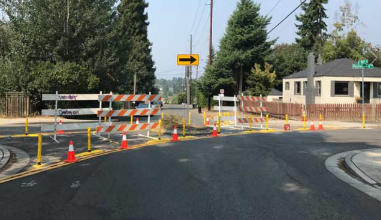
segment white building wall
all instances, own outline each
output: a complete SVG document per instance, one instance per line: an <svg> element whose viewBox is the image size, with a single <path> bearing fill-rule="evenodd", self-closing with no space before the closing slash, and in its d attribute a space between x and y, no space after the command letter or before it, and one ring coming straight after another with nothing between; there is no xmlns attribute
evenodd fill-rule
<svg viewBox="0 0 381 220"><path fill-rule="evenodd" d="M350 104L356 103L356 97L360 97L361 81L362 81L361 77L314 77L314 84L316 88L316 81L321 81L321 96L315 96L315 104L334 104L338 103L343 104L347 103ZM304 81L307 81L307 78L297 78L293 79L283 79L283 103L298 103L305 104ZM354 82L353 92L353 96L337 96L339 95L332 96L331 91L331 81L343 81ZM371 82L370 93L370 103L381 103L381 98L373 98L373 82L381 82L381 78L373 78L367 77L364 82ZM301 94L299 95L294 94L294 90L295 82L301 82ZM290 82L290 86L289 90L286 90L286 82Z"/></svg>

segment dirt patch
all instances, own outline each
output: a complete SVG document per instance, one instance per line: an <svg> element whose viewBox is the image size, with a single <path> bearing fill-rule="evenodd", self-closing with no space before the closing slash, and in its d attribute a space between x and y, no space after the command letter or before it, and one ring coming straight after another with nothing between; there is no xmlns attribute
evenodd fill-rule
<svg viewBox="0 0 381 220"><path fill-rule="evenodd" d="M165 115L162 121L162 129L163 134L171 135L173 134L174 126L176 126L178 131L178 134L181 135L183 131L183 118L180 116L172 114L167 114L169 115ZM197 126L186 124L185 125L185 131L186 135L202 135L211 134L213 129L212 127Z"/></svg>

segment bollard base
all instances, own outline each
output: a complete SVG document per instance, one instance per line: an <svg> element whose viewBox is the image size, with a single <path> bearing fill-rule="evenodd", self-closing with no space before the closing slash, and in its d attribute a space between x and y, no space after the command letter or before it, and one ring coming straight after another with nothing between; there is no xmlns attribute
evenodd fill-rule
<svg viewBox="0 0 381 220"><path fill-rule="evenodd" d="M286 131L291 129L290 124L285 124L284 126L284 130L286 130Z"/></svg>

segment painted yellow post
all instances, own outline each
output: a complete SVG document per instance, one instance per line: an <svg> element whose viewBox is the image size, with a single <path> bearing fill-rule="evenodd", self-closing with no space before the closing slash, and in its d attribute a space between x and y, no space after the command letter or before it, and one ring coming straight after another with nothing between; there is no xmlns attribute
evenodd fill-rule
<svg viewBox="0 0 381 220"><path fill-rule="evenodd" d="M183 137L185 137L185 125L186 123L185 118L183 118Z"/></svg>
<svg viewBox="0 0 381 220"><path fill-rule="evenodd" d="M319 121L322 121L322 114L320 114L319 117Z"/></svg>
<svg viewBox="0 0 381 220"><path fill-rule="evenodd" d="M269 128L269 116L270 115L266 114L266 130L270 129Z"/></svg>
<svg viewBox="0 0 381 220"><path fill-rule="evenodd" d="M40 133L38 136L38 145L37 160L37 165L41 165L41 159L42 143L42 136Z"/></svg>
<svg viewBox="0 0 381 220"><path fill-rule="evenodd" d="M206 124L206 113L204 111L203 116L203 123L205 127Z"/></svg>
<svg viewBox="0 0 381 220"><path fill-rule="evenodd" d="M104 117L104 122L107 122L107 117L108 116Z"/></svg>
<svg viewBox="0 0 381 220"><path fill-rule="evenodd" d="M365 128L365 114L363 114L362 117L362 127Z"/></svg>
<svg viewBox="0 0 381 220"><path fill-rule="evenodd" d="M91 129L92 128L88 127L88 152L91 152Z"/></svg>
<svg viewBox="0 0 381 220"><path fill-rule="evenodd" d="M28 135L28 117L26 117L25 130L25 135Z"/></svg>
<svg viewBox="0 0 381 220"><path fill-rule="evenodd" d="M191 123L191 112L189 112L188 121L189 126Z"/></svg>
<svg viewBox="0 0 381 220"><path fill-rule="evenodd" d="M252 130L252 116L250 116L249 119L249 128L251 132Z"/></svg>
<svg viewBox="0 0 381 220"><path fill-rule="evenodd" d="M165 118L164 117L164 113L162 111L161 115L161 119Z"/></svg>
<svg viewBox="0 0 381 220"><path fill-rule="evenodd" d="M133 122L133 115L131 115L130 118L130 123L132 126Z"/></svg>
<svg viewBox="0 0 381 220"><path fill-rule="evenodd" d="M158 134L158 140L161 140L161 127L162 121L163 120L159 119L159 123Z"/></svg>
<svg viewBox="0 0 381 220"><path fill-rule="evenodd" d="M306 116L307 115L303 114L303 129L306 129Z"/></svg>
<svg viewBox="0 0 381 220"><path fill-rule="evenodd" d="M288 114L286 114L285 117L285 124L288 124Z"/></svg>
<svg viewBox="0 0 381 220"><path fill-rule="evenodd" d="M221 131L221 125L220 127L221 121L219 114L218 116L218 133L222 132Z"/></svg>

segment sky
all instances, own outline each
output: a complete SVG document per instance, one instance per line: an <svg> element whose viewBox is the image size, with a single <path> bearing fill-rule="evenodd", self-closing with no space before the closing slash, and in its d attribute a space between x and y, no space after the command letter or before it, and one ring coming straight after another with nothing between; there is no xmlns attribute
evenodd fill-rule
<svg viewBox="0 0 381 220"><path fill-rule="evenodd" d="M145 0L150 4L147 10L150 24L148 29L149 35L149 39L153 44L153 58L156 64L156 77L170 79L184 76L184 67L177 66L177 54L189 54L190 50L190 35L193 34L193 53L200 55L199 77L203 74L206 60L208 55L209 35L209 18L210 8L209 4L210 0ZM364 26L357 27L359 36L374 45L381 45L381 25L378 23L381 19L381 13L378 12L381 7L381 0L350 0L354 4L359 3L359 17ZM214 0L213 21L213 45L218 50L219 41L224 34L227 24L229 18L236 8L236 5L239 0ZM295 8L300 4L301 0L255 0L253 1L261 4L261 15L267 14L272 17L268 30L272 28L284 18ZM296 37L295 14L300 14L301 10L299 9L270 34L269 39L273 39L278 38L277 43L293 43ZM328 32L332 31L332 25L334 22L335 12L339 11L339 6L344 4L344 0L330 0L326 6L328 18L326 22L328 26ZM193 79L195 76L195 67L193 73Z"/></svg>

